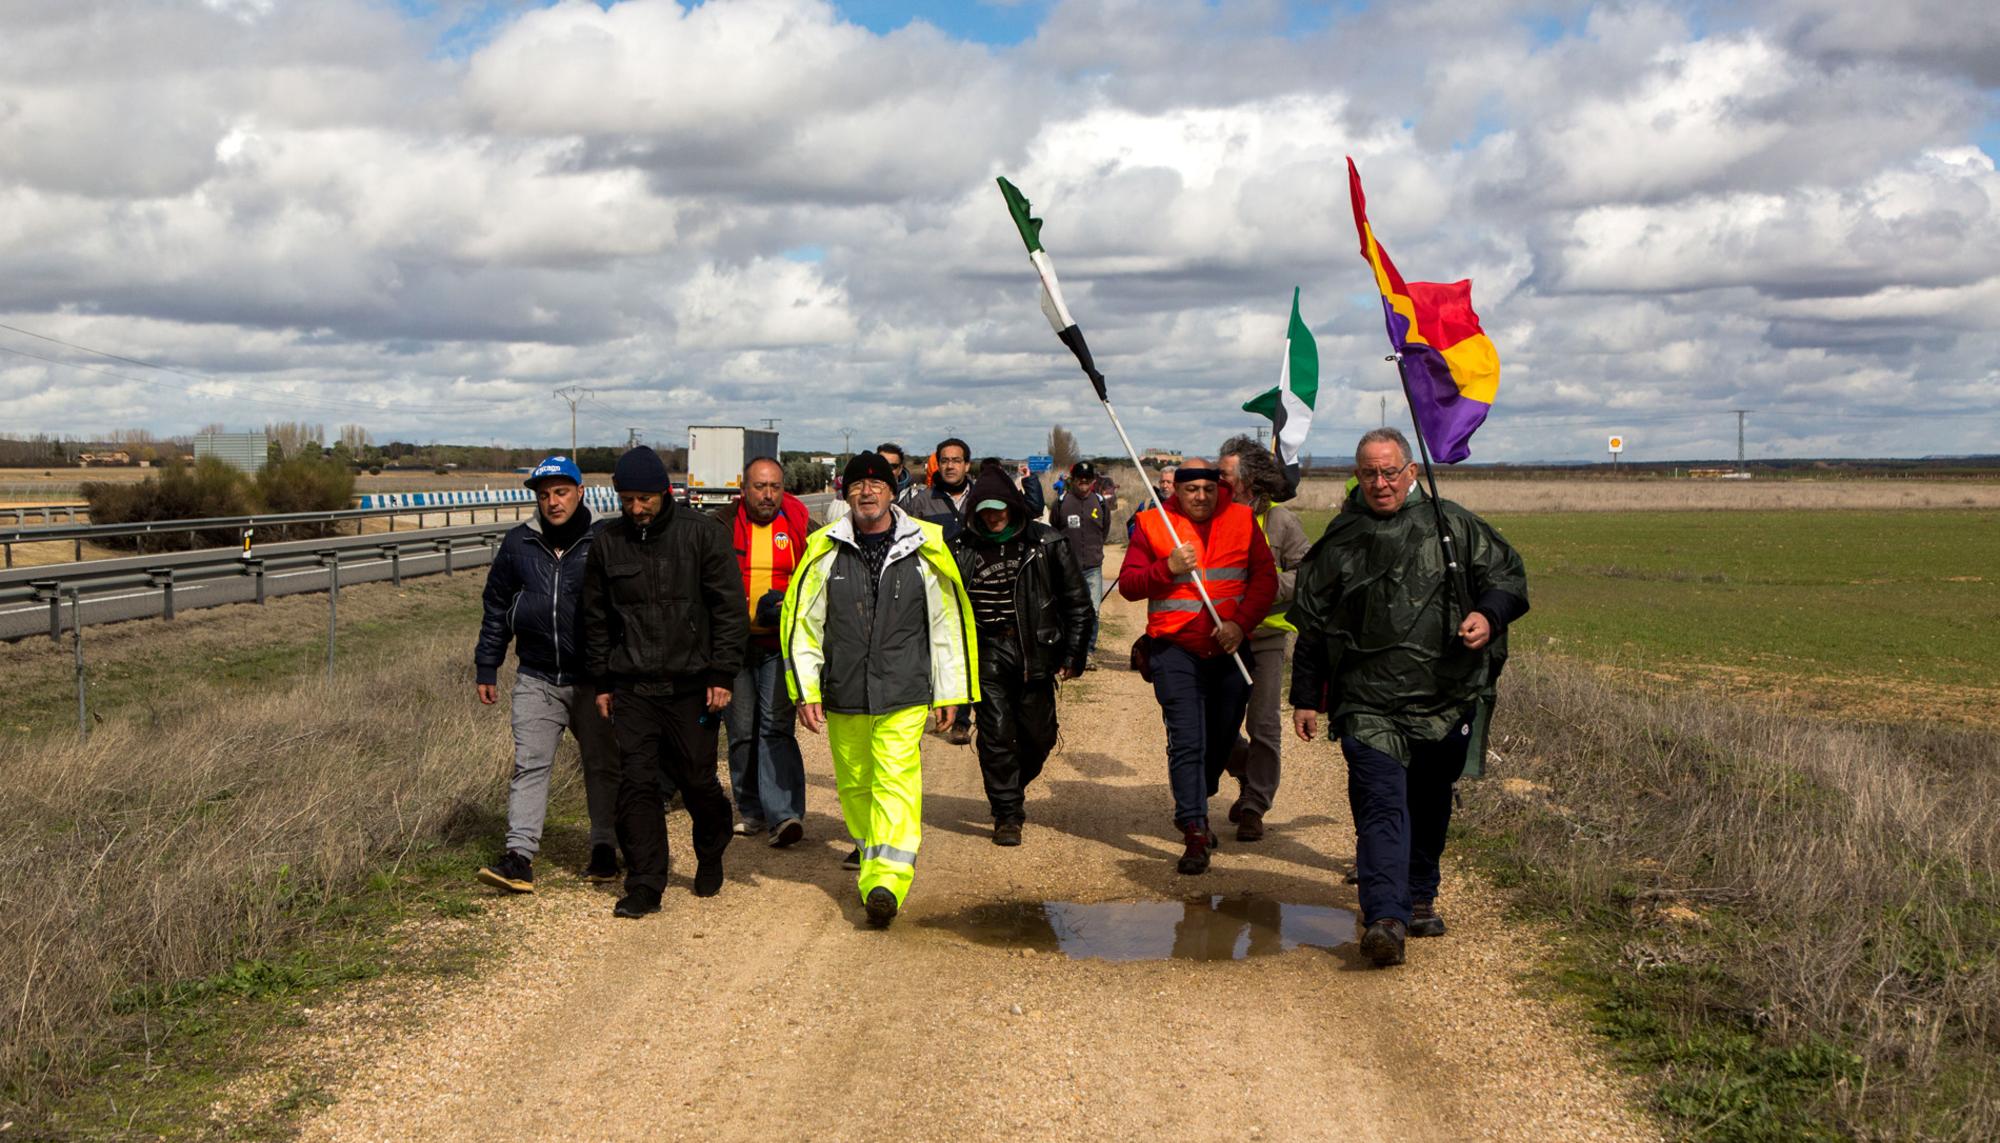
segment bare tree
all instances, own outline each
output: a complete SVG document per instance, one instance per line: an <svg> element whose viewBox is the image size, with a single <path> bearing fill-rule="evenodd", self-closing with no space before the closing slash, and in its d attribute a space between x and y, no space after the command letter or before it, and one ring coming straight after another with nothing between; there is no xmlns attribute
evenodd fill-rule
<svg viewBox="0 0 2000 1143"><path fill-rule="evenodd" d="M350 452L357 453L373 442L369 432L364 426L357 424L344 424L339 427L339 441L347 446Z"/></svg>
<svg viewBox="0 0 2000 1143"><path fill-rule="evenodd" d="M226 426L221 423L208 423L197 429L194 436L222 434L227 432Z"/></svg>
<svg viewBox="0 0 2000 1143"><path fill-rule="evenodd" d="M321 445L326 441L325 425L293 421L267 423L265 430L267 439L278 446L283 457L288 459L302 454L308 444Z"/></svg>
<svg viewBox="0 0 2000 1143"><path fill-rule="evenodd" d="M1059 425L1053 425L1048 435L1046 453L1053 458L1054 469L1059 473L1068 471L1082 456L1073 434Z"/></svg>

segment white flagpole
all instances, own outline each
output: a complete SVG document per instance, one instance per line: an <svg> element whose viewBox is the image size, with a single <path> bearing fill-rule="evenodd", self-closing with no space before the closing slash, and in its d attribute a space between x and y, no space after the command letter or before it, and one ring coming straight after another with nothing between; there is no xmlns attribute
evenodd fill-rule
<svg viewBox="0 0 2000 1143"><path fill-rule="evenodd" d="M1182 542L1152 483L1145 479L1144 469L1137 451L1130 440L1119 418L1107 397L1101 397L1102 404L1146 488L1148 498L1165 526L1177 549ZM1212 621L1218 628L1223 622L1208 592L1201 568L1196 564L1191 570L1195 586ZM1254 684L1250 672L1238 654L1231 652L1230 657L1235 663L1246 684ZM1251 633L1244 631L1242 636L1247 641Z"/></svg>

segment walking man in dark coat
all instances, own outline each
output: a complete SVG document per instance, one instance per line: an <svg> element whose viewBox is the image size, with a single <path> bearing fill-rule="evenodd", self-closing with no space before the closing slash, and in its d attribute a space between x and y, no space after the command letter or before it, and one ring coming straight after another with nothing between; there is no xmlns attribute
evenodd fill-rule
<svg viewBox="0 0 2000 1143"><path fill-rule="evenodd" d="M503 857L478 872L481 881L517 894L534 891L532 862L540 847L556 750L565 729L579 745L590 824L590 857L584 876L597 883L617 877L614 820L620 767L610 728L596 708L583 657L582 610L583 573L593 536L592 514L583 502L582 473L567 456L551 456L532 469L525 482L536 494L537 514L508 532L489 570L483 597L483 616L475 657L476 692L482 705L498 703L498 675L511 640L520 660L509 700L516 757L508 796L508 826Z"/></svg>
<svg viewBox="0 0 2000 1143"><path fill-rule="evenodd" d="M1094 617L1085 578L1065 537L1030 516L1028 503L1002 468L985 468L967 496L963 525L952 545L975 617L980 684L977 704L977 753L994 823L993 843L1011 847L1021 844L1027 786L1040 775L1057 739L1056 679L1075 679L1083 670Z"/></svg>
<svg viewBox="0 0 2000 1143"><path fill-rule="evenodd" d="M670 869L662 774L679 789L691 819L697 865L693 889L697 896L714 896L723 886L722 856L732 836L732 811L717 776L717 717L730 703L733 684L744 660L749 631L747 603L729 531L712 517L671 503L667 470L655 451L642 445L622 455L613 475L623 515L599 533L587 562L584 601L587 669L596 683L598 709L611 720L623 767L617 803L618 834L627 859L626 894L615 904L615 915L634 918L657 911Z"/></svg>

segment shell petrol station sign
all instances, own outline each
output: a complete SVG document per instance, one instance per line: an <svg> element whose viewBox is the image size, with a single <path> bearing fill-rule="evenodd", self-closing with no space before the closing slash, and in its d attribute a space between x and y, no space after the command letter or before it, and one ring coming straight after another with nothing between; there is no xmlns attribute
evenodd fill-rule
<svg viewBox="0 0 2000 1143"><path fill-rule="evenodd" d="M1624 446L1624 438L1620 435L1615 434L1608 437L1608 452L1615 455L1622 453Z"/></svg>

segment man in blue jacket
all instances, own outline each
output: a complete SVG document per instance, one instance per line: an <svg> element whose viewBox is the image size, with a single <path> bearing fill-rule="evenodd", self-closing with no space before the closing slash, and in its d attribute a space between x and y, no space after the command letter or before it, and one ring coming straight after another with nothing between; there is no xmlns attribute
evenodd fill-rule
<svg viewBox="0 0 2000 1143"><path fill-rule="evenodd" d="M566 456L551 456L532 469L525 483L536 493L537 515L508 532L490 568L483 598L484 615L475 656L477 694L484 705L498 702L497 673L513 640L519 659L511 700L516 762L510 784L505 854L478 874L482 881L513 893L533 892L532 862L541 841L555 750L566 728L580 747L590 823L591 856L584 875L593 882L609 882L618 877L614 815L621 768L608 721L599 713L585 663L581 613L585 565L594 534L592 515L583 501L581 470Z"/></svg>

